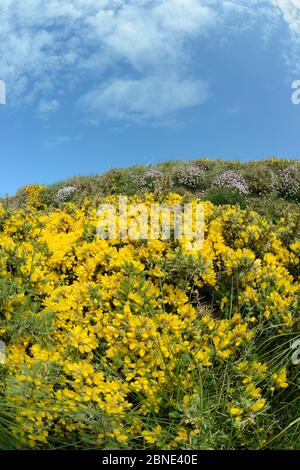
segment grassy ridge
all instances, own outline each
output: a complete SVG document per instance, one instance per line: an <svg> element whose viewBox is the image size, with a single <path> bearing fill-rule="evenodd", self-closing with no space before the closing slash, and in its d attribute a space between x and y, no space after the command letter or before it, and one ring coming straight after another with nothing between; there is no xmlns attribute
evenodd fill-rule
<svg viewBox="0 0 300 470"><path fill-rule="evenodd" d="M187 161L170 161L147 166L140 165L126 168L118 168L112 169L105 173L93 176L76 176L46 187L42 200L48 205L57 205L56 194L65 187L72 187L76 190L68 200L82 201L87 197L95 197L119 194L132 195L149 191L164 195L170 191L185 195L194 195L209 199L216 203L236 203L262 211L268 211L275 203L284 209L292 206L300 202L300 161L284 159L268 158L268 159L246 162L202 159ZM14 207L21 206L26 200L26 194L23 188L10 200ZM240 194L239 187L235 187L234 175L241 177L247 186L247 194ZM223 184L221 188L219 178L225 174L231 174L231 182L234 186Z"/></svg>

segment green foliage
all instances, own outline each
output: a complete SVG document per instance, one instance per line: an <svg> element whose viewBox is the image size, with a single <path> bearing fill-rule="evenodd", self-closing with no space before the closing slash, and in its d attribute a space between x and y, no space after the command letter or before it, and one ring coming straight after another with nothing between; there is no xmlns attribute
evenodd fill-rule
<svg viewBox="0 0 300 470"><path fill-rule="evenodd" d="M246 209L247 205L247 199L243 196L238 193L236 193L228 191L218 191L209 195L208 195L207 199L211 201L213 204L218 205L225 205L223 204L232 205L239 205L241 209Z"/></svg>
<svg viewBox="0 0 300 470"><path fill-rule="evenodd" d="M211 160L205 158L189 161L174 160L146 166L138 165L126 168L114 168L102 174L91 176L76 176L49 186L41 194L41 207L58 207L57 194L62 188L75 186L76 190L67 200L80 203L87 198L103 197L109 195L124 195L131 196L141 192L149 191L153 192L159 197L171 191L184 195L188 191L199 197L209 199L216 204L238 204L242 207L255 208L266 212L272 212L270 205L278 201L282 207L281 199L285 199L292 204L300 202L300 162L273 158L248 162L217 160ZM215 182L220 176L228 171L232 171L243 177L249 190L247 199L229 191L219 190L215 186ZM26 188L21 188L14 197L8 199L6 203L12 208L24 207L26 203ZM148 188L146 184L141 188L144 176L156 172L161 175ZM267 201L267 211L264 206ZM265 201L260 205L259 200Z"/></svg>

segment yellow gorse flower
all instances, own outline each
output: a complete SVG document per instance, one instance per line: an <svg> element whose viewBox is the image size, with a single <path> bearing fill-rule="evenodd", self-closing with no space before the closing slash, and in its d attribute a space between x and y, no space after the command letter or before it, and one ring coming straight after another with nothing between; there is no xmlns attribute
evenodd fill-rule
<svg viewBox="0 0 300 470"><path fill-rule="evenodd" d="M287 373L286 368L282 368L278 373L273 374L273 378L275 387L278 388L284 388L288 387L287 377Z"/></svg>
<svg viewBox="0 0 300 470"><path fill-rule="evenodd" d="M228 388L227 418L233 417L235 426L254 421L257 412L263 413L267 403L265 392L272 380L275 388L285 388L288 384L286 368L276 373L266 364L255 360L247 353L253 346L258 328L272 327L274 331L289 330L293 324L300 290L299 280L288 270L299 263L299 242L293 243L290 249L282 244L281 231L270 227L267 221L254 212L244 211L236 207L217 206L205 201L205 243L200 250L188 251L186 240L100 240L96 234L98 219L96 208L89 202L80 207L70 204L61 209L39 211L36 196L42 189L33 187L27 192L32 194L28 208L8 212L0 205L0 274L8 286L1 302L2 319L0 331L6 342L6 375L2 399L13 405L17 425L14 430L29 446L43 445L54 435L68 440L73 434L83 439L90 432L91 441L113 446L112 441L124 445L132 439L143 439L146 445L164 445L170 448L191 444L201 433L200 405L197 398L203 376L208 377L215 370L232 370L236 387ZM166 402L179 423L172 436L161 426L151 424L146 417L160 414ZM171 193L164 201L168 204L183 203L183 197ZM134 197L130 203L154 203L154 195L148 195L144 198ZM117 203L116 197L109 197L104 202Z"/></svg>

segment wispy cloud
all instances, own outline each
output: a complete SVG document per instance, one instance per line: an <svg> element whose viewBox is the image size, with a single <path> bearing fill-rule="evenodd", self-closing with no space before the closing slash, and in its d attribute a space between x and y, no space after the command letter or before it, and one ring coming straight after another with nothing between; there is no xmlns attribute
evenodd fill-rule
<svg viewBox="0 0 300 470"><path fill-rule="evenodd" d="M101 117L107 117L112 119L123 120L143 121L151 119L161 119L178 110L198 105L204 102L209 97L208 86L205 82L198 80L180 80L176 77L167 79L159 76L155 76L137 80L113 80L109 82L105 82L102 86L83 97L80 101L88 111Z"/></svg>
<svg viewBox="0 0 300 470"><path fill-rule="evenodd" d="M45 119L59 110L60 97L67 94L75 101L81 103L93 116L93 120L111 119L147 122L154 120L158 122L182 109L200 105L209 97L209 86L203 78L206 70L201 71L201 58L197 54L200 45L211 37L225 37L231 33L240 34L245 26L253 27L257 17L263 15L266 19L265 35L281 21L288 26L291 36L290 50L285 51L286 59L292 63L300 51L300 0L196 0L86 0L11 0L0 0L0 78L6 81L10 103L34 107L37 115ZM194 62L196 56L198 61L196 70Z"/></svg>
<svg viewBox="0 0 300 470"><path fill-rule="evenodd" d="M61 145L66 144L70 142L75 140L79 140L79 137L74 138L70 136L66 135L61 136L53 137L45 141L45 145L48 147L55 147Z"/></svg>
<svg viewBox="0 0 300 470"><path fill-rule="evenodd" d="M38 104L37 107L36 111L39 116L46 120L51 114L56 112L59 108L60 106L60 102L59 104L58 100L54 99L49 100L41 99Z"/></svg>
<svg viewBox="0 0 300 470"><path fill-rule="evenodd" d="M292 33L293 33L297 36L300 36L300 0L270 0L273 5L278 8L284 20L288 25Z"/></svg>
<svg viewBox="0 0 300 470"><path fill-rule="evenodd" d="M189 41L206 33L217 21L215 13L197 0L159 0L155 2L146 0L128 1L123 0L94 2L88 0L58 1L28 0L22 3L15 0L3 0L0 6L1 23L0 30L0 74L10 84L11 98L20 103L35 104L38 115L45 117L59 109L57 91L65 93L78 85L89 79L82 101L94 112L98 112L100 116L120 119L157 118L177 110L202 103L207 96L206 86L200 79L194 80L189 78ZM116 78L105 79L110 74ZM94 84L89 80L94 77Z"/></svg>
<svg viewBox="0 0 300 470"><path fill-rule="evenodd" d="M239 106L235 106L227 108L225 110L226 115L227 114L235 114L239 112L240 110Z"/></svg>

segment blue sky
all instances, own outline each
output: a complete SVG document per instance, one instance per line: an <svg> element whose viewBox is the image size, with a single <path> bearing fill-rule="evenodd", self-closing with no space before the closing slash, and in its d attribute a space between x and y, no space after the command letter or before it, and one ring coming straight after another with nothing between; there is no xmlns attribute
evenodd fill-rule
<svg viewBox="0 0 300 470"><path fill-rule="evenodd" d="M37 183L47 184L78 174L96 174L115 166L126 166L138 163L147 164L178 158L188 159L204 157L247 160L275 156L300 159L300 105L291 104L292 82L300 79L300 0L42 0L0 0L0 79L6 82L7 104L0 106L0 194L13 193L24 184Z"/></svg>

